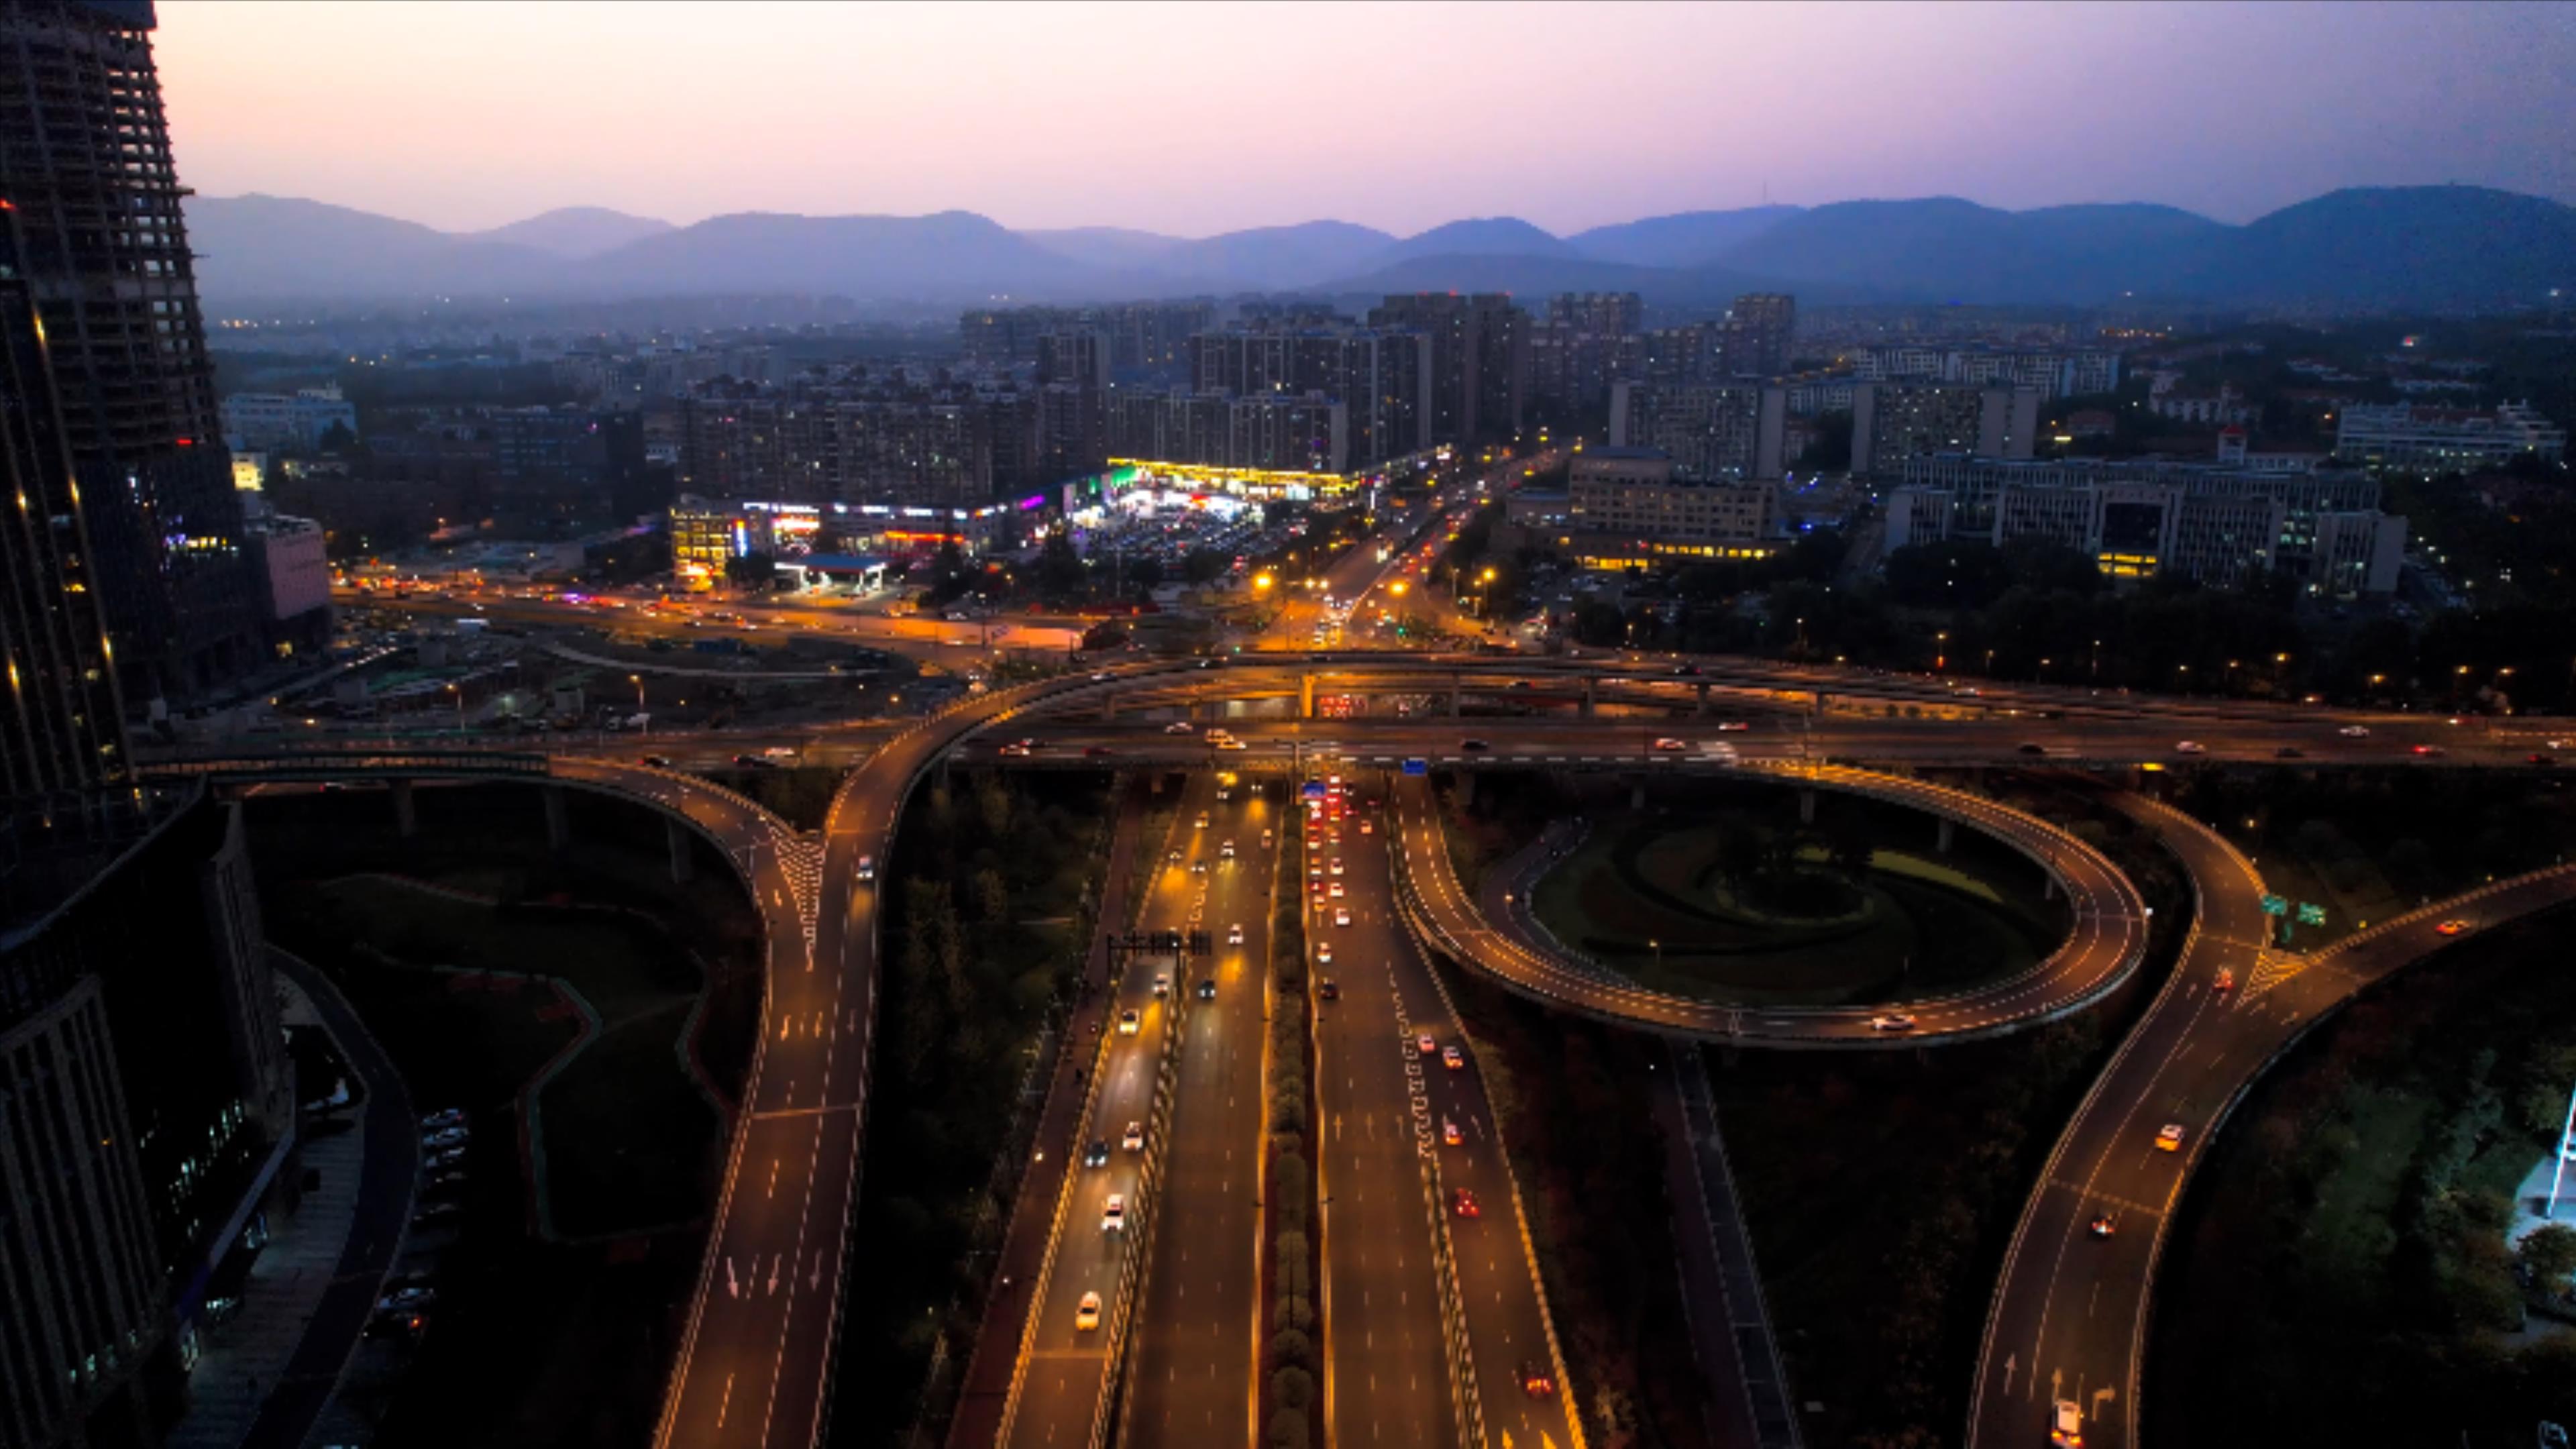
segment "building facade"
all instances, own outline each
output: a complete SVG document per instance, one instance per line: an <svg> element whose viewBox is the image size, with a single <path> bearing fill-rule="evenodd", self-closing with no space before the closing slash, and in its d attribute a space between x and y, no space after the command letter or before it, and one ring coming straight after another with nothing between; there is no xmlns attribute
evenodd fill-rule
<svg viewBox="0 0 2576 1449"><path fill-rule="evenodd" d="M2032 457L2039 423L2037 391L2027 388L1980 387L1949 382L1855 383L1850 397L1853 423L1851 471L1855 476L1894 475L1908 459L1950 452L1969 452L1981 457L2024 459Z"/></svg>
<svg viewBox="0 0 2576 1449"><path fill-rule="evenodd" d="M1519 431L1528 390L1531 330L1529 317L1504 294L1428 293L1388 297L1368 314L1370 327L1420 332L1429 339L1431 422L1428 442L1470 444L1508 438Z"/></svg>
<svg viewBox="0 0 2576 1449"><path fill-rule="evenodd" d="M69 452L89 509L89 579L100 590L126 698L187 700L219 694L260 657L254 583L242 546L241 513L221 437L201 314L150 37L156 19L148 0L34 0L0 9L0 188L15 220L8 270L23 281L41 319Z"/></svg>
<svg viewBox="0 0 2576 1449"><path fill-rule="evenodd" d="M2565 456L2567 432L2523 403L2506 403L2489 412L2406 404L2382 406L2351 404L2344 407L2337 420L2337 454L2345 463L2374 468L2398 468L2434 472L2492 467L2524 456L2552 462Z"/></svg>
<svg viewBox="0 0 2576 1449"><path fill-rule="evenodd" d="M1694 481L1777 480L1784 472L1787 407L1785 388L1753 382L1661 385L1623 380L1612 386L1609 441L1614 448L1649 448L1669 457L1678 477Z"/></svg>
<svg viewBox="0 0 2576 1449"><path fill-rule="evenodd" d="M1115 388L1109 396L1107 430L1112 461L1181 464L1250 471L1346 476L1351 468L1347 406L1320 395L1196 393L1159 393Z"/></svg>
<svg viewBox="0 0 2576 1449"><path fill-rule="evenodd" d="M1401 329L1341 328L1211 332L1192 337L1187 345L1191 388L1202 393L1319 395L1344 405L1349 435L1349 467L1364 470L1427 450L1431 445L1431 338L1425 333Z"/></svg>
<svg viewBox="0 0 2576 1449"><path fill-rule="evenodd" d="M336 385L300 389L295 393L234 393L222 398L219 411L224 439L233 450L316 449L336 427L356 439L358 428L357 411Z"/></svg>

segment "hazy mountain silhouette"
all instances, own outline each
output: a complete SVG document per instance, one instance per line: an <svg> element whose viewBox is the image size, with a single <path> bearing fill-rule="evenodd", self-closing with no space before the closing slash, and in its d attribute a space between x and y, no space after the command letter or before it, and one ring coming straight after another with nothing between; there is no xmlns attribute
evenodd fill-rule
<svg viewBox="0 0 2576 1449"><path fill-rule="evenodd" d="M636 216L601 207L580 206L560 208L483 232L462 234L462 239L530 247L557 256L576 259L596 255L637 240L673 230L673 224L663 220Z"/></svg>
<svg viewBox="0 0 2576 1449"><path fill-rule="evenodd" d="M453 296L827 295L946 304L1001 298L1065 301L1248 291L1503 290L1534 298L1559 290L1633 289L1664 303L1715 301L1746 287L1785 287L1811 299L2101 304L2127 296L2240 304L2454 307L2536 300L2551 286L2576 286L2576 211L2553 201L2466 186L2337 191L2237 227L2157 204L2104 204L2008 212L1949 197L1677 214L1557 237L1514 217L1461 220L1400 240L1376 229L1330 220L1187 239L1112 227L1018 232L958 210L918 217L740 213L677 228L594 208L567 209L480 234L456 234L323 203L262 196L190 199L187 211L203 292L215 307L276 299L325 300Z"/></svg>
<svg viewBox="0 0 2576 1449"><path fill-rule="evenodd" d="M1565 239L1582 254L1600 260L1655 267L1684 268L1708 265L1802 209L1794 206L1768 205L1746 209L1687 212L1592 228Z"/></svg>

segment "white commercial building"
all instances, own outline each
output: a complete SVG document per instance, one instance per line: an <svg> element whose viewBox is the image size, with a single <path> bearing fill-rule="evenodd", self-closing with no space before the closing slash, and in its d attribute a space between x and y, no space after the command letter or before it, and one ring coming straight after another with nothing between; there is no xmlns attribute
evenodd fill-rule
<svg viewBox="0 0 2576 1449"><path fill-rule="evenodd" d="M2338 421L2337 454L2347 463L2377 468L2394 467L2432 472L2493 466L2525 455L2553 461L2565 454L2567 432L2523 403L2507 403L2489 412L2404 404L2381 406L2357 404L2345 406Z"/></svg>

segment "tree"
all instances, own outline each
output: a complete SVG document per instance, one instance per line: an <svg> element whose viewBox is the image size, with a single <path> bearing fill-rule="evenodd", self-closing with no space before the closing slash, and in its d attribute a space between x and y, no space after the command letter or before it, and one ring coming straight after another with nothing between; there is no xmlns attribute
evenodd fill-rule
<svg viewBox="0 0 2576 1449"><path fill-rule="evenodd" d="M1804 469L1832 472L1846 471L1851 467L1854 420L1849 410L1832 410L1817 415L1813 438L1795 461L1795 466Z"/></svg>
<svg viewBox="0 0 2576 1449"><path fill-rule="evenodd" d="M1066 598L1081 592L1087 580L1084 562L1068 537L1061 532L1049 537L1042 547L1036 566L1036 578L1041 596L1052 599Z"/></svg>
<svg viewBox="0 0 2576 1449"><path fill-rule="evenodd" d="M770 588L775 580L776 570L774 557L769 553L756 551L727 559L725 567L725 575L728 583L738 588L757 590Z"/></svg>
<svg viewBox="0 0 2576 1449"><path fill-rule="evenodd" d="M2532 1275L2536 1285L2553 1295L2565 1292L2572 1277L2576 1277L2576 1229L2564 1224L2552 1223L2536 1229L2524 1237L2516 1248L2516 1258Z"/></svg>
<svg viewBox="0 0 2576 1449"><path fill-rule="evenodd" d="M334 420L318 439L318 450L327 453L344 453L356 446L357 438L353 430L344 422Z"/></svg>

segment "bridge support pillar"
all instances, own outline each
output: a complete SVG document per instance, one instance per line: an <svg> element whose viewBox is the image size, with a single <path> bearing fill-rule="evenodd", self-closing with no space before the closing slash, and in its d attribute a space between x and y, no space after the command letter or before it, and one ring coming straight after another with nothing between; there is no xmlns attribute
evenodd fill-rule
<svg viewBox="0 0 2576 1449"><path fill-rule="evenodd" d="M1639 781L1632 785L1629 808L1633 811L1641 811L1645 808L1647 795L1645 782Z"/></svg>
<svg viewBox="0 0 2576 1449"><path fill-rule="evenodd" d="M398 836L402 838L411 838L418 832L413 783L410 779L396 779L388 786L393 805Z"/></svg>
<svg viewBox="0 0 2576 1449"><path fill-rule="evenodd" d="M1955 837L1955 821L1947 817L1940 817L1937 822L1937 851L1945 854L1952 851Z"/></svg>
<svg viewBox="0 0 2576 1449"><path fill-rule="evenodd" d="M1705 716L1709 713L1710 685L1704 680L1695 684L1695 715Z"/></svg>
<svg viewBox="0 0 2576 1449"><path fill-rule="evenodd" d="M1453 719L1461 717L1464 687L1464 676L1453 677L1453 686L1448 696L1448 716Z"/></svg>
<svg viewBox="0 0 2576 1449"><path fill-rule="evenodd" d="M674 883L685 885L693 879L694 863L692 832L679 819L666 817L665 824L671 877Z"/></svg>
<svg viewBox="0 0 2576 1449"><path fill-rule="evenodd" d="M1476 773L1472 770L1461 770L1456 774L1455 797L1456 803L1462 808L1472 805L1475 795Z"/></svg>
<svg viewBox="0 0 2576 1449"><path fill-rule="evenodd" d="M1799 793L1799 815L1802 824L1811 825L1815 822L1817 800L1817 792L1812 789L1802 789Z"/></svg>
<svg viewBox="0 0 2576 1449"><path fill-rule="evenodd" d="M1580 711L1582 718L1592 718L1596 711L1598 680L1588 675L1584 681L1584 685Z"/></svg>
<svg viewBox="0 0 2576 1449"><path fill-rule="evenodd" d="M2052 900L2056 899L2058 883L2056 875L2052 872L2043 871L2043 900Z"/></svg>
<svg viewBox="0 0 2576 1449"><path fill-rule="evenodd" d="M1312 673L1300 674L1299 710L1298 717L1302 720L1312 720L1315 716L1315 681Z"/></svg>
<svg viewBox="0 0 2576 1449"><path fill-rule="evenodd" d="M1104 722L1113 721L1116 716L1116 696L1114 691L1104 691L1101 700L1099 718Z"/></svg>
<svg viewBox="0 0 2576 1449"><path fill-rule="evenodd" d="M561 786L549 785L543 788L544 809L549 849L557 854L566 853L570 844L570 832L565 791Z"/></svg>

